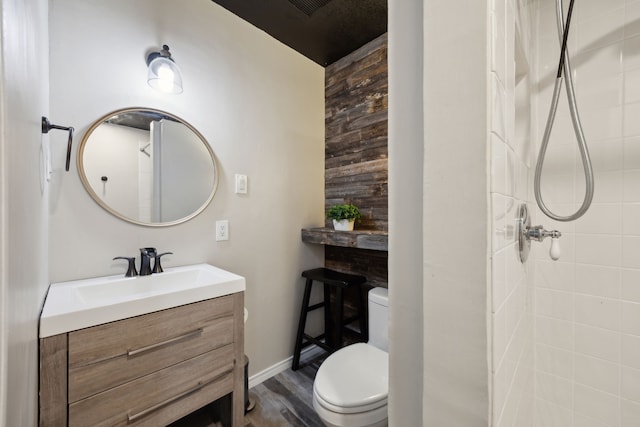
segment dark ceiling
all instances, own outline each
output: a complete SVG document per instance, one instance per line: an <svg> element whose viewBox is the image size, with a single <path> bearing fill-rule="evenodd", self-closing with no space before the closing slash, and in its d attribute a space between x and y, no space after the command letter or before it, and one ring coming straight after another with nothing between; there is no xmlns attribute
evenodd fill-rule
<svg viewBox="0 0 640 427"><path fill-rule="evenodd" d="M387 31L387 0L212 0L216 3L312 60L323 66L327 66L357 49Z"/></svg>

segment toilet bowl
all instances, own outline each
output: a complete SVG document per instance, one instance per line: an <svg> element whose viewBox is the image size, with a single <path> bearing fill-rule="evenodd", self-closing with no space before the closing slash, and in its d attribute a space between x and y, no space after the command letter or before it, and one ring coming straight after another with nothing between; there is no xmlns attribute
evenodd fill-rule
<svg viewBox="0 0 640 427"><path fill-rule="evenodd" d="M388 355L387 314L388 303L387 290L383 288L375 288L369 292L369 321L370 339L368 343L356 343L343 348L330 355L321 365L315 377L313 391L313 406L321 420L329 427L383 427L388 425L387 414L388 379Z"/></svg>

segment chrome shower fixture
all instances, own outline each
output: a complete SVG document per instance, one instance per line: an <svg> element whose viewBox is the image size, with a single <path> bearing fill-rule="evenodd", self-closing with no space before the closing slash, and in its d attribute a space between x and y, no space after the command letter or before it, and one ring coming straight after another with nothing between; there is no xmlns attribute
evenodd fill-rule
<svg viewBox="0 0 640 427"><path fill-rule="evenodd" d="M557 24L561 45L560 57L552 99L536 165L534 181L534 190L536 202L543 213L554 220L563 222L576 220L586 213L590 206L594 195L594 176L587 145L579 115L576 100L569 54L567 50L567 41L574 1L570 1L566 22L564 24L562 0L556 0L556 10ZM563 81L565 82L568 104L573 127L581 157L585 179L585 195L581 207L574 213L566 216L562 216L554 213L547 207L542 198L541 189L541 179L542 169L551 132L556 114L561 88Z"/></svg>
<svg viewBox="0 0 640 427"><path fill-rule="evenodd" d="M541 242L547 237L551 237L551 245L549 253L550 258L555 261L559 259L561 254L559 239L561 236L561 232L556 230L545 230L542 225L531 226L531 221L526 204L522 203L518 209L518 216L516 220L516 234L518 241L519 256L522 263L527 260L531 244L531 240L535 240Z"/></svg>

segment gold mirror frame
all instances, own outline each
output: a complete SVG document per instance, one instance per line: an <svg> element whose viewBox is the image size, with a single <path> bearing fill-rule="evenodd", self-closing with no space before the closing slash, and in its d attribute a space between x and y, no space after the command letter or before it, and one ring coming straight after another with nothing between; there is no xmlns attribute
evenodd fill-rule
<svg viewBox="0 0 640 427"><path fill-rule="evenodd" d="M213 150L210 145L201 133L193 126L181 118L173 114L158 109L138 107L131 107L116 110L106 114L101 117L94 122L85 133L78 148L77 159L77 167L79 176L84 187L94 201L105 210L116 217L120 219L133 224L151 227L164 227L171 226L183 223L195 217L204 211L212 201L217 189L218 183L218 168ZM172 221L162 222L146 222L131 218L117 211L107 204L94 190L89 181L85 172L83 156L89 139L95 130L109 119L115 116L133 112L150 112L168 117L175 121L180 123L193 132L205 147L210 156L213 169L213 187L211 192L208 197L201 206L192 213Z"/></svg>

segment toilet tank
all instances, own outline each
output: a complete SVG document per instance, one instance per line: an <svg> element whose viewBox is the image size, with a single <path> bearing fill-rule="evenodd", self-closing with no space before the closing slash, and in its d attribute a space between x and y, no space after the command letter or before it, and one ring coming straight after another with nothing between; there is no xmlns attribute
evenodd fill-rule
<svg viewBox="0 0 640 427"><path fill-rule="evenodd" d="M387 288L377 287L370 290L368 296L368 309L369 331L369 344L388 352L388 292Z"/></svg>

